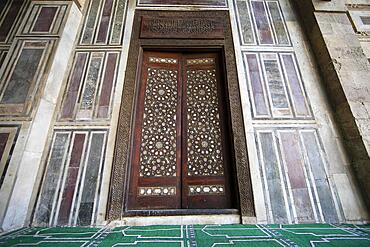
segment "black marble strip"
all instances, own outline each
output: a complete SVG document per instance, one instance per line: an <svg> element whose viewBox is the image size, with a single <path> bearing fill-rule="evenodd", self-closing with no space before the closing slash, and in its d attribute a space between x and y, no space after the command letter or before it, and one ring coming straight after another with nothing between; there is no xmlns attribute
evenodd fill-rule
<svg viewBox="0 0 370 247"><path fill-rule="evenodd" d="M34 224L41 226L47 226L51 219L51 212L53 211L53 207L55 203L57 189L60 185L60 181L65 164L66 154L68 147L70 139L70 133L56 133L54 139L55 139L52 147L44 180L40 195L38 206L34 218Z"/></svg>
<svg viewBox="0 0 370 247"><path fill-rule="evenodd" d="M56 223L58 225L67 225L69 222L69 214L73 208L72 217L70 223L73 225L79 225L86 226L95 224L97 207L100 190L106 146L106 140L108 131L105 129L99 129L83 130L75 129L73 130L55 130L54 135L53 143L51 143L50 151L43 182L33 220L33 224L40 226L50 226ZM77 171L73 170L73 174L71 168L83 169L82 174L77 176ZM63 180L66 173L66 169L68 169L67 179ZM58 201L63 202L58 210ZM74 194L76 194L75 200L71 200ZM66 195L66 191L70 192L69 196ZM73 135L78 137L73 140ZM59 219L55 220L58 214ZM73 179L71 175L74 175Z"/></svg>
<svg viewBox="0 0 370 247"><path fill-rule="evenodd" d="M5 146L1 146L5 144L2 143L1 142L0 157L1 162L3 162L0 166L0 189L2 185L7 174L12 155L18 136L20 128L20 125L0 125L0 129L4 130L1 134L7 133L7 142L6 140Z"/></svg>
<svg viewBox="0 0 370 247"><path fill-rule="evenodd" d="M11 36L12 32L17 24L18 24L17 20L21 12L22 8L27 2L28 1L18 0L12 0L14 1L9 1L9 5L10 5L7 12L5 13L1 13L4 14L0 17L0 21L2 21L1 25L0 26L0 42L6 42L10 43L9 37ZM2 0L2 2L7 2L6 0Z"/></svg>
<svg viewBox="0 0 370 247"><path fill-rule="evenodd" d="M41 61L44 50L42 49L28 48L24 48L21 53L17 62L15 68L5 89L5 91L1 100L1 104L24 104L29 94L29 90L35 82L35 77L37 73L37 69Z"/></svg>
<svg viewBox="0 0 370 247"><path fill-rule="evenodd" d="M77 225L86 226L92 224L93 217L93 213L95 202L96 196L96 192L99 185L98 184L99 171L103 158L103 151L104 147L105 133L92 133L90 145L90 150L88 155L84 181L82 194L78 212Z"/></svg>

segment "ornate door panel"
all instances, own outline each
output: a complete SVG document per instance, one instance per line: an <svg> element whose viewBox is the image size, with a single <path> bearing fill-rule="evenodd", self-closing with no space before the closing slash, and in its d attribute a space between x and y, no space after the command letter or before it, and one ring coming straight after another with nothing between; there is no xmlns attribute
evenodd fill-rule
<svg viewBox="0 0 370 247"><path fill-rule="evenodd" d="M180 63L179 54L161 53L152 53L146 52L143 56L136 106L136 112L134 130L133 145L131 155L131 163L132 169L130 177L130 183L128 203L128 209L175 209L181 207L181 183L181 104L181 83L179 69Z"/></svg>
<svg viewBox="0 0 370 247"><path fill-rule="evenodd" d="M228 138L226 131L226 109L223 109L224 104L222 95L219 64L218 57L216 54L198 54L185 56L183 61L183 115L183 124L182 133L183 137L182 160L182 208L231 208L229 187L225 177L228 175L228 161L227 148L224 143Z"/></svg>
<svg viewBox="0 0 370 247"><path fill-rule="evenodd" d="M230 146L224 143L228 136L226 130L225 100L222 96L222 86L217 54L188 54L174 53L144 52L142 61L141 72L138 85L132 149L130 181L127 210L180 209L224 208L231 208L229 183L228 185L229 164L227 148Z"/></svg>

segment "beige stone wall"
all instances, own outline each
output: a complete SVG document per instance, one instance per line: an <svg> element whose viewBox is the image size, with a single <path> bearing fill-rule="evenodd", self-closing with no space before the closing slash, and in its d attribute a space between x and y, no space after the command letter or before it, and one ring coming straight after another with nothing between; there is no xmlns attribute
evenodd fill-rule
<svg viewBox="0 0 370 247"><path fill-rule="evenodd" d="M370 4L368 0L356 1L348 1L340 0L326 1L314 0L312 1L294 1L301 16L309 38L325 84L326 90L336 117L336 121L341 130L347 152L350 158L351 167L355 172L359 186L369 209L370 205L370 179L370 128L370 86L369 81L370 69L370 65L367 59L369 54L367 42L359 42L360 37L356 33L349 16L348 10L349 4L361 4L366 6Z"/></svg>

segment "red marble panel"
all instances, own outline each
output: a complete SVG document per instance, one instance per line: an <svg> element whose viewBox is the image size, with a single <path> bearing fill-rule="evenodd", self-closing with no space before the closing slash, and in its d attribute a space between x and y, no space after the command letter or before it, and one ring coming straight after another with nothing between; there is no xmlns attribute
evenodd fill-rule
<svg viewBox="0 0 370 247"><path fill-rule="evenodd" d="M13 0L9 10L8 11L5 16L0 26L0 42L5 42L13 25L15 22L16 18L20 11L23 4L23 0ZM3 1L5 0L1 0Z"/></svg>
<svg viewBox="0 0 370 247"><path fill-rule="evenodd" d="M288 175L291 187L296 211L299 222L304 222L306 223L314 221L313 211L306 182L303 168L304 164L302 152L300 147L298 134L295 132L280 132L281 142L282 148L282 152L287 168Z"/></svg>
<svg viewBox="0 0 370 247"><path fill-rule="evenodd" d="M84 147L85 139L85 134L76 134L74 140L70 159L68 168L67 175L65 182L64 190L62 195L62 199L59 212L58 220L57 225L67 225L69 222L69 217L71 210L72 203L77 183L77 179Z"/></svg>
<svg viewBox="0 0 370 247"><path fill-rule="evenodd" d="M76 58L76 62L71 77L69 84L70 83L63 105L62 109L61 118L72 118L77 98L80 85L81 82L84 69L87 58L87 53L77 53Z"/></svg>
<svg viewBox="0 0 370 247"><path fill-rule="evenodd" d="M289 180L293 189L298 188L305 188L307 187L303 170L303 166L302 155L296 134L291 132L280 132L281 139L281 143L283 147L283 155L285 159L288 170Z"/></svg>
<svg viewBox="0 0 370 247"><path fill-rule="evenodd" d="M105 43L105 41L107 38L109 22L110 22L110 17L112 12L113 0L106 0L104 5L100 23L97 39L97 43Z"/></svg>
<svg viewBox="0 0 370 247"><path fill-rule="evenodd" d="M100 99L98 109L98 117L101 118L107 118L109 114L109 108L114 77L116 64L118 55L117 53L111 53L108 55L107 62L102 87Z"/></svg>
<svg viewBox="0 0 370 247"><path fill-rule="evenodd" d="M41 7L41 10L37 18L34 26L32 31L35 32L49 32L56 14L58 8L56 7Z"/></svg>

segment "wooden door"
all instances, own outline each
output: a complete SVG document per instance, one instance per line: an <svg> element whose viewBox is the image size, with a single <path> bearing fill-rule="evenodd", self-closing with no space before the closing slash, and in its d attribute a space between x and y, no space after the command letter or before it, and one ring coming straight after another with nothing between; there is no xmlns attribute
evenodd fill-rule
<svg viewBox="0 0 370 247"><path fill-rule="evenodd" d="M215 53L201 53L193 54L158 52L144 52L143 56L140 76L138 80L132 149L130 158L131 164L127 210L204 209L231 208L230 185L229 187L230 161L227 126L226 101L223 92L219 63L219 56Z"/></svg>

